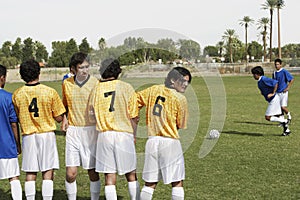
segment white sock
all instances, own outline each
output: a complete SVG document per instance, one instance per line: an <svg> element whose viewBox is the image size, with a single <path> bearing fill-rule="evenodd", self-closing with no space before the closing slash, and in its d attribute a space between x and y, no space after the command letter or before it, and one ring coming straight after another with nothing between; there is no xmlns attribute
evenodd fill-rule
<svg viewBox="0 0 300 200"><path fill-rule="evenodd" d="M184 191L183 187L172 187L172 200L184 200Z"/></svg>
<svg viewBox="0 0 300 200"><path fill-rule="evenodd" d="M22 188L20 182L20 180L14 180L10 182L11 190L12 199L15 200L22 200Z"/></svg>
<svg viewBox="0 0 300 200"><path fill-rule="evenodd" d="M105 196L107 200L117 200L116 188L115 185L108 185L106 186L105 187Z"/></svg>
<svg viewBox="0 0 300 200"><path fill-rule="evenodd" d="M43 200L51 200L53 197L53 181L51 180L43 180L42 183L42 192Z"/></svg>
<svg viewBox="0 0 300 200"><path fill-rule="evenodd" d="M140 196L140 200L151 200L154 192L154 189L150 187L144 186L142 189Z"/></svg>
<svg viewBox="0 0 300 200"><path fill-rule="evenodd" d="M292 118L290 112L288 112L287 115L288 119L291 120Z"/></svg>
<svg viewBox="0 0 300 200"><path fill-rule="evenodd" d="M133 200L139 200L140 194L140 188L139 183L138 181L134 181L132 182L128 182L128 188L130 196L130 199Z"/></svg>
<svg viewBox="0 0 300 200"><path fill-rule="evenodd" d="M271 122L277 122L284 123L282 122L287 123L287 120L281 117L272 116L270 119Z"/></svg>
<svg viewBox="0 0 300 200"><path fill-rule="evenodd" d="M36 189L35 186L35 181L26 181L25 184L25 195L27 200L35 200Z"/></svg>
<svg viewBox="0 0 300 200"><path fill-rule="evenodd" d="M76 200L77 191L77 187L76 180L74 182L70 183L66 181L65 180L66 191L68 198L68 200Z"/></svg>
<svg viewBox="0 0 300 200"><path fill-rule="evenodd" d="M100 195L100 190L101 184L100 180L96 181L93 181L95 182L90 181L90 186L91 200L98 200Z"/></svg>

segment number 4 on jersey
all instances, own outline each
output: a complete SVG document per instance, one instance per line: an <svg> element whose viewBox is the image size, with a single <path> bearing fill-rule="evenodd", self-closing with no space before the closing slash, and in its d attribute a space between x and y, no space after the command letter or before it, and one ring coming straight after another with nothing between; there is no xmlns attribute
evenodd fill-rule
<svg viewBox="0 0 300 200"><path fill-rule="evenodd" d="M28 108L29 112L34 112L34 117L39 117L39 112L38 114L39 110L37 104L37 98L33 98Z"/></svg>

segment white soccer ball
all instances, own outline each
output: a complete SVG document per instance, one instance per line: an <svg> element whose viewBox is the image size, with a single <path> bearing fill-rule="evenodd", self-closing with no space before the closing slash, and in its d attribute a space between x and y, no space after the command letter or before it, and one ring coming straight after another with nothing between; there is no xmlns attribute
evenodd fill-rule
<svg viewBox="0 0 300 200"><path fill-rule="evenodd" d="M214 130L210 130L209 134L209 138L212 139L214 139L219 138L220 134L221 133L217 130L213 129Z"/></svg>

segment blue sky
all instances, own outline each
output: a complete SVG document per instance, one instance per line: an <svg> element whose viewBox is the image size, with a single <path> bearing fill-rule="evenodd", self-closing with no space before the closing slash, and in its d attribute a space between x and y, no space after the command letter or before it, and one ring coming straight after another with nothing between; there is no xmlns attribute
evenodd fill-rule
<svg viewBox="0 0 300 200"><path fill-rule="evenodd" d="M269 17L269 11L260 9L265 0L211 0L207 1L201 0L150 0L110 0L108 1L100 0L28 0L24 1L18 0L1 1L0 14L0 23L1 27L0 36L0 45L7 40L14 42L18 36L23 40L30 37L43 43L51 51L51 41L66 41L73 37L79 44L85 36L93 47L97 49L97 42L102 36L112 44L118 39L121 43L124 35L136 34L145 38L149 36L153 40L164 37L181 36L197 41L200 45L202 49L208 45L214 45L221 40L223 34L226 29L234 29L241 40L244 42L244 28L239 25L239 20L248 15L256 21L262 17ZM290 43L300 43L300 28L298 22L298 14L300 6L300 0L288 0L285 7L281 11L281 22L282 45ZM256 25L249 27L249 37L248 41L257 40L259 31L256 30ZM273 46L277 48L277 15L274 11L274 23ZM154 28L154 32L150 31Z"/></svg>

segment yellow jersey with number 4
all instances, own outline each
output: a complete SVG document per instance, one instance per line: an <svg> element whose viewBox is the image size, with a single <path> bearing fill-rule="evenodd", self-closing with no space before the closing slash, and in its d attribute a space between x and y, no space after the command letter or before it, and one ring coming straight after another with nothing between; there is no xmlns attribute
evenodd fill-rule
<svg viewBox="0 0 300 200"><path fill-rule="evenodd" d="M28 84L17 89L13 94L13 102L15 106L16 112L18 116L22 131L22 135L26 135L36 133L41 133L48 132L56 130L56 124L54 118L64 113L65 109L61 100L58 94L54 89L39 83L30 85Z"/></svg>

